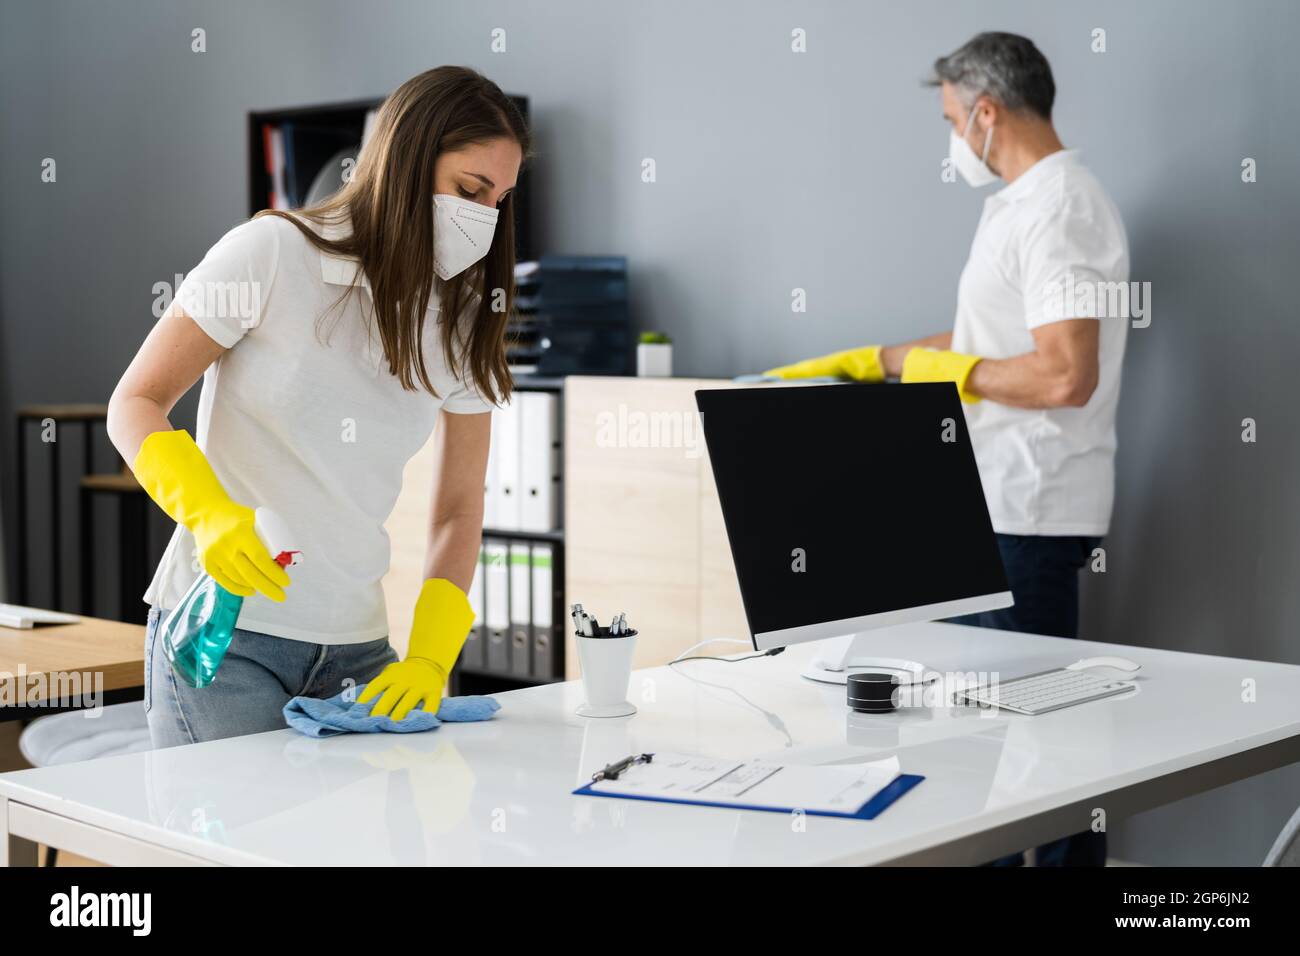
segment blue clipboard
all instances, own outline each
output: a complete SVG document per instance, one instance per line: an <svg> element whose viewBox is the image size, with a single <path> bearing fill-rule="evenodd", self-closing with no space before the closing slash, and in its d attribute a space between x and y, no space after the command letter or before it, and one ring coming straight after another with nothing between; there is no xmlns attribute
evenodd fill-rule
<svg viewBox="0 0 1300 956"><path fill-rule="evenodd" d="M922 775L902 774L867 801L860 809L853 813L810 810L804 811L807 815L866 820L874 819L924 779ZM793 813L796 808L787 808L714 802L700 800L674 799L594 791L589 784L572 791L574 795L578 795L664 803L783 813Z"/></svg>

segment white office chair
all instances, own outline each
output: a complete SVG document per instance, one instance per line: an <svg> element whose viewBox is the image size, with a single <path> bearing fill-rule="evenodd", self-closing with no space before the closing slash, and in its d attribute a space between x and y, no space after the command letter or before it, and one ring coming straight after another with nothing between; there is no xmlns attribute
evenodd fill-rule
<svg viewBox="0 0 1300 956"><path fill-rule="evenodd" d="M25 760L34 767L44 767L152 749L143 702L133 701L104 707L99 717L88 717L84 711L73 711L41 717L31 722L19 735L19 749ZM57 856L57 849L46 847L46 866L54 866Z"/></svg>
<svg viewBox="0 0 1300 956"><path fill-rule="evenodd" d="M1293 867L1300 866L1300 809L1297 810L1283 828L1273 846L1267 855L1263 864L1267 867L1277 866L1284 867Z"/></svg>

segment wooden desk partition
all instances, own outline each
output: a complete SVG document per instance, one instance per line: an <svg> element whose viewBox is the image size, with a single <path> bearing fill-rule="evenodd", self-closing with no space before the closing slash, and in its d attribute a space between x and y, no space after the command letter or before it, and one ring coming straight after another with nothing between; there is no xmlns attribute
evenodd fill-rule
<svg viewBox="0 0 1300 956"><path fill-rule="evenodd" d="M603 621L624 610L639 633L634 668L661 665L705 638L749 638L731 555L694 400L697 388L735 387L726 380L570 376L565 385L565 426L566 602L580 602ZM567 627L567 675L573 679L581 675L571 627ZM730 653L738 648L718 645L702 653Z"/></svg>

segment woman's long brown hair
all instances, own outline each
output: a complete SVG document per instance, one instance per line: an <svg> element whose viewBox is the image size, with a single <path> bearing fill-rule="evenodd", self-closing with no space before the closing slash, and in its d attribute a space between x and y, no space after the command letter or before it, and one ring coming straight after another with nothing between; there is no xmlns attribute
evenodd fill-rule
<svg viewBox="0 0 1300 956"><path fill-rule="evenodd" d="M526 159L530 153L530 136L518 109L496 84L469 68L444 66L424 72L403 83L381 106L370 138L361 152L351 181L321 204L291 212L264 209L258 216L273 215L291 220L316 247L332 254L358 258L370 286L374 325L390 370L408 391L421 387L437 395L427 371L422 345L426 314L431 294L439 295L441 345L448 368L470 378L481 395L495 404L507 397L513 385L506 359L505 335L514 300L515 231L513 190L503 199L491 247L483 260L445 282L434 273L434 228L435 160L441 153L503 137L517 141ZM299 217L324 225L350 221L351 235L327 240ZM477 308L471 317L466 312L477 296Z"/></svg>

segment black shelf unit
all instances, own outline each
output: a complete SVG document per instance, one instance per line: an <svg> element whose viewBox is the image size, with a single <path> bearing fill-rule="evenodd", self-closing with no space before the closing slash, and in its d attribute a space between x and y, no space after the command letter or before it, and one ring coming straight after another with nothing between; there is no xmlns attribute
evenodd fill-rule
<svg viewBox="0 0 1300 956"><path fill-rule="evenodd" d="M485 527L483 532L484 536L509 542L525 542L532 541L563 544L564 539L564 530L542 531L525 531L498 529Z"/></svg>
<svg viewBox="0 0 1300 956"><path fill-rule="evenodd" d="M268 174L264 142L263 129L266 124L278 126L285 123L294 123L325 129L333 129L360 145L367 114L384 102L381 97L344 102L295 108L249 112L247 120L248 186L249 216L267 208L272 177Z"/></svg>
<svg viewBox="0 0 1300 956"><path fill-rule="evenodd" d="M534 628L527 643L515 640L514 627L509 625L504 632L489 630L485 620L480 622L482 664L468 664L458 661L451 675L451 692L455 694L486 694L563 681L566 667L565 645L567 613L565 595L565 567L563 513L561 505L559 528L548 531L527 531L484 527L483 544L498 543L506 545L506 567L507 607L512 605L513 576L510 570L510 545L528 544L530 567L534 545L549 546L552 554L551 619L550 633L539 636ZM515 379L515 392L536 391L555 393L559 404L559 447L563 450L563 379L520 376ZM539 637L544 637L550 647L550 668L539 674L534 656ZM483 575L482 608L488 607L489 580L484 566L479 569ZM504 662L500 668L489 667L486 662L495 655L490 642L497 642L495 656ZM563 497L563 467L556 493ZM521 649L528 659L521 664L517 657Z"/></svg>
<svg viewBox="0 0 1300 956"><path fill-rule="evenodd" d="M485 620L476 622L477 637L483 662L471 664L459 660L452 670L450 685L451 692L458 695L493 693L497 690L516 689L563 681L565 672L564 556L561 546L552 545L551 625L548 633L540 634L536 627L530 627L528 635L518 635L512 622L504 630L489 628ZM550 665L545 672L538 672L535 655L538 647L544 644L550 648ZM507 608L515 600L509 562L511 554L506 550L507 565L504 579L507 590ZM485 565L478 570L484 575L482 604L486 609L490 588ZM483 538L485 546L506 540L485 529ZM499 667L489 663L494 656L500 660ZM529 557L531 563L533 550L530 544ZM517 538L511 543L520 543L523 539Z"/></svg>

